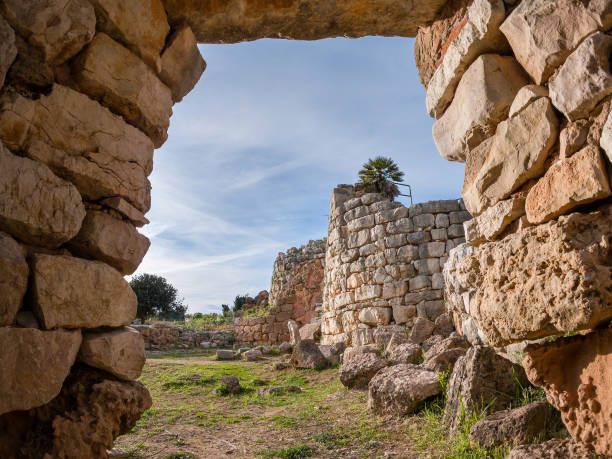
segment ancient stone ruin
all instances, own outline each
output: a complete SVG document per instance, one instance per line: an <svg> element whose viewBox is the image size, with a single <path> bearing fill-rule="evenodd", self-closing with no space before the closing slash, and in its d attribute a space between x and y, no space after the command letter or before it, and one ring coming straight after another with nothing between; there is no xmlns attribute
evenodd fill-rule
<svg viewBox="0 0 612 459"><path fill-rule="evenodd" d="M299 248L292 247L285 253L279 253L275 260L270 287L270 294L263 306L270 306L262 310L264 314L251 315L250 311L258 309L243 308L238 314L234 322L237 343L266 345L279 344L290 339L287 324L288 320L294 320L300 327L313 322L318 322L323 298L323 271L325 264L325 253L326 239L311 241Z"/></svg>
<svg viewBox="0 0 612 459"><path fill-rule="evenodd" d="M267 37L302 39L369 35L416 36L416 62L426 93L427 112L437 119L432 133L442 157L465 163L464 204L474 218L465 224L466 245L452 249L445 269L447 306L459 331L505 352L518 343L530 381L544 388L578 446L612 455L609 388L612 383L611 314L612 259L609 237L612 212L608 174L612 152L611 94L612 4L609 0L326 0L236 0L205 2L194 0L148 0L126 3L109 0L2 0L0 7L0 279L4 294L0 309L0 457L103 457L117 435L130 429L151 401L145 387L135 381L145 360L141 335L125 327L134 317L137 300L122 276L135 271L150 243L135 229L147 223L153 150L165 141L173 103L180 101L196 83L206 66L195 43L230 43ZM354 339L370 339L368 330L391 312L396 301L355 318L362 323L345 327ZM372 300L395 275L378 283L362 278L358 298ZM433 388L431 375L407 365L383 373L419 379ZM348 286L336 285L328 292L338 304L353 304ZM360 226L376 214L351 218L352 244L359 242ZM325 324L326 336L345 333L327 302L332 328ZM380 405L393 410L410 394L398 393ZM356 214L375 204L362 202L347 211ZM467 359L464 374L475 374ZM384 387L388 379L380 377L375 387Z"/></svg>

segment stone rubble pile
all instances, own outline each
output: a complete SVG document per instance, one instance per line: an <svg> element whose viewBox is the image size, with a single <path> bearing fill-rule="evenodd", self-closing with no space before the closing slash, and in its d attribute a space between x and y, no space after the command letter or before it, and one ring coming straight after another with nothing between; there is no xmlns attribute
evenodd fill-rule
<svg viewBox="0 0 612 459"><path fill-rule="evenodd" d="M3 292L0 310L0 457L105 457L116 436L130 430L143 412L152 405L145 386L136 381L145 362L143 337L129 325L135 317L137 300L124 276L134 273L150 246L149 240L136 230L148 222L144 215L149 209L154 149L165 142L173 104L189 93L206 67L189 26L169 22L162 0L129 3L130 8L112 0L7 0L0 2L0 283Z"/></svg>

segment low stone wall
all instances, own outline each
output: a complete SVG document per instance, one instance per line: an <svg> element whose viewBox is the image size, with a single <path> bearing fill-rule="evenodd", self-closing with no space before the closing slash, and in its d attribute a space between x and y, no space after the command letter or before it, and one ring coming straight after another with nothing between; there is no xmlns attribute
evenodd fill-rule
<svg viewBox="0 0 612 459"><path fill-rule="evenodd" d="M231 347L234 342L234 330L230 329L226 330L198 331L184 330L183 326L177 326L166 324L155 324L151 325L132 325L142 336L144 340L146 349L158 349L172 346L187 347L201 347L206 348Z"/></svg>
<svg viewBox="0 0 612 459"><path fill-rule="evenodd" d="M288 320L294 320L301 326L317 319L321 306L323 291L323 280L326 240L311 241L300 248L291 248L285 253L280 253L276 259L274 265L269 299L271 307L267 315L260 317L236 317L235 322L236 341L240 343L261 344L269 345L289 341L289 331L287 325Z"/></svg>
<svg viewBox="0 0 612 459"><path fill-rule="evenodd" d="M442 270L451 249L464 242L463 222L471 218L459 200L427 202L408 208L379 194L365 194L356 198L352 187L343 186L335 189L331 198L329 230L326 259L322 331L324 344L333 344L341 341L348 345L357 346L375 343L376 329L399 326L409 330L418 316L434 322L445 310L443 296L444 282Z"/></svg>

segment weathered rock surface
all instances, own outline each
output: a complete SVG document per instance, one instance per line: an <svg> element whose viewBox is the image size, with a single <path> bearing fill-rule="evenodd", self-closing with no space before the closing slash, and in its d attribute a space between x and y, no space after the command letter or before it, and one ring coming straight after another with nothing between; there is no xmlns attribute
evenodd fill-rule
<svg viewBox="0 0 612 459"><path fill-rule="evenodd" d="M454 291L474 291L470 298L469 314L475 318L491 345L502 346L524 340L541 338L550 335L594 328L602 322L612 317L610 290L612 286L609 263L609 248L606 240L612 220L612 210L605 206L598 211L587 214L575 213L541 225L528 228L512 235L501 241L484 244L456 264Z"/></svg>
<svg viewBox="0 0 612 459"><path fill-rule="evenodd" d="M45 61L57 65L62 63L78 53L94 36L96 23L94 9L87 0L50 0L43 3L37 0L5 0L0 5L0 11L15 30L19 34L31 45L40 50Z"/></svg>
<svg viewBox="0 0 612 459"><path fill-rule="evenodd" d="M470 430L470 441L473 446L480 445L487 448L503 445L519 445L531 443L544 436L554 428L556 410L546 402L535 402L515 409L500 411L488 416L475 424Z"/></svg>
<svg viewBox="0 0 612 459"><path fill-rule="evenodd" d="M129 324L136 316L137 302L136 296L127 282L117 270L101 262L89 261L73 257L36 254L31 261L32 280L31 284L33 309L44 328L49 329L58 327L73 328L95 328L105 326L117 327Z"/></svg>
<svg viewBox="0 0 612 459"><path fill-rule="evenodd" d="M347 387L358 389L366 389L371 379L383 368L387 367L390 363L386 360L381 358L376 354L372 353L367 353L356 356L343 364L339 371L339 377L342 384Z"/></svg>
<svg viewBox="0 0 612 459"><path fill-rule="evenodd" d="M328 362L316 343L311 340L302 340L295 344L294 347L291 358L291 363L295 368L314 369L321 369L328 365Z"/></svg>
<svg viewBox="0 0 612 459"><path fill-rule="evenodd" d="M86 367L76 366L67 379L59 395L45 406L25 412L10 413L0 417L0 456L9 458L17 451L25 457L39 457L45 453L50 457L107 458L107 450L112 449L115 438L130 431L145 410L151 407L152 401L148 391L141 383L120 381L105 372Z"/></svg>
<svg viewBox="0 0 612 459"><path fill-rule="evenodd" d="M136 380L140 375L146 359L144 348L144 341L141 334L135 329L128 327L106 332L87 332L83 334L83 341L77 359L90 366L104 370L123 380Z"/></svg>
<svg viewBox="0 0 612 459"><path fill-rule="evenodd" d="M376 326L377 325L387 325L390 321L392 312L391 308L367 307L360 310L358 316L359 321L363 323Z"/></svg>
<svg viewBox="0 0 612 459"><path fill-rule="evenodd" d="M458 85L452 102L444 114L433 126L433 136L437 147L443 157L447 160L465 162L467 153L495 133L496 125L507 117L509 109L519 89L529 83L520 66L513 57L504 57L493 54L486 54L477 58L466 71Z"/></svg>
<svg viewBox="0 0 612 459"><path fill-rule="evenodd" d="M2 293L0 300L0 326L10 325L14 323L18 312L21 308L23 299L27 289L29 270L22 248L17 244L15 240L5 234L0 233L0 290Z"/></svg>
<svg viewBox="0 0 612 459"><path fill-rule="evenodd" d="M599 457L592 453L584 450L574 443L571 438L556 438L537 445L522 445L512 449L506 459L561 459L595 459Z"/></svg>
<svg viewBox="0 0 612 459"><path fill-rule="evenodd" d="M236 376L228 375L226 375L222 377L222 383L229 389L230 393L235 394L239 394L242 390L239 380Z"/></svg>
<svg viewBox="0 0 612 459"><path fill-rule="evenodd" d="M560 159L564 159L569 157L583 147L587 141L590 125L589 120L582 119L567 124L560 133L559 141ZM603 132L606 132L605 122L600 137L603 146Z"/></svg>
<svg viewBox="0 0 612 459"><path fill-rule="evenodd" d="M519 383L524 387L528 384L524 371L521 367L498 355L492 347L476 346L469 349L465 356L459 358L456 362L447 387L447 401L444 416L444 421L453 431L461 424L462 411L478 411L487 406L491 413L508 407L513 400Z"/></svg>
<svg viewBox="0 0 612 459"><path fill-rule="evenodd" d="M89 211L78 234L69 244L69 248L73 254L86 258L102 261L112 266L124 275L130 275L138 268L150 245L149 239L142 235L129 223L111 216L103 212L95 211Z"/></svg>
<svg viewBox="0 0 612 459"><path fill-rule="evenodd" d="M43 405L58 395L76 357L81 343L81 335L79 331L42 331L30 328L20 328L2 327L0 331L0 345L4 351L0 354L0 395L0 414L6 413L17 410L25 410Z"/></svg>
<svg viewBox="0 0 612 459"><path fill-rule="evenodd" d="M342 341L331 345L318 345L321 352L330 365L339 365L342 361L344 352L347 346Z"/></svg>
<svg viewBox="0 0 612 459"><path fill-rule="evenodd" d="M0 88L4 85L5 77L8 70L13 63L17 55L17 48L15 42L15 35L13 30L5 20L0 16Z"/></svg>
<svg viewBox="0 0 612 459"><path fill-rule="evenodd" d="M472 215L476 216L480 214L487 208L508 197L514 191L529 180L541 176L545 169L545 161L558 136L558 121L551 104L549 98L540 98L526 107L514 117L499 124L486 159L471 186L464 190L463 195L465 206Z"/></svg>
<svg viewBox="0 0 612 459"><path fill-rule="evenodd" d="M594 449L598 454L607 455L612 454L612 439L610 435L610 419L612 415L612 394L609 389L612 382L612 328L607 328L592 332L586 335L561 338L553 342L538 345L534 344L527 346L523 363L531 382L545 389L548 399L561 413L562 419L577 444L585 449Z"/></svg>
<svg viewBox="0 0 612 459"><path fill-rule="evenodd" d="M44 165L31 160L13 155L0 143L0 213L0 228L27 243L39 246L55 248L73 238L78 232L85 215L85 211L81 197L73 185L57 177Z"/></svg>
<svg viewBox="0 0 612 459"><path fill-rule="evenodd" d="M130 123L144 132L152 139L155 146L160 147L166 140L173 103L171 92L157 77L154 72L129 50L105 34L99 32L87 48L72 65L74 77L79 89L94 99L98 100L112 111L122 116Z"/></svg>
<svg viewBox="0 0 612 459"><path fill-rule="evenodd" d="M150 184L147 177L152 172L154 148L150 138L86 96L61 85L54 85L49 95L32 100L13 93L4 93L0 99L0 138L7 147L15 151L21 151L31 158L48 165L57 175L72 182L85 199L94 201L102 198L120 196L126 199L141 211L146 212L150 206Z"/></svg>
<svg viewBox="0 0 612 459"><path fill-rule="evenodd" d="M299 328L299 334L301 339L309 339L314 341L318 341L321 336L321 326L320 321L316 323L307 324Z"/></svg>
<svg viewBox="0 0 612 459"><path fill-rule="evenodd" d="M425 361L422 368L437 372L446 371L453 368L457 360L466 353L469 347L469 343L465 338L453 333L453 335L431 346L425 353Z"/></svg>
<svg viewBox="0 0 612 459"><path fill-rule="evenodd" d="M256 349L252 349L244 353L244 356L247 361L257 361L262 359L263 358L263 354L260 350Z"/></svg>
<svg viewBox="0 0 612 459"><path fill-rule="evenodd" d="M162 0L145 0L133 3L128 6L119 0L91 0L96 12L98 29L126 46L145 61L150 66L159 72L160 66L160 56L170 29Z"/></svg>
<svg viewBox="0 0 612 459"><path fill-rule="evenodd" d="M374 345L364 345L360 346L352 346L345 349L343 356L343 364L348 362L357 356L368 353L373 353L379 355L381 351Z"/></svg>
<svg viewBox="0 0 612 459"><path fill-rule="evenodd" d="M427 399L440 393L440 385L437 377L437 373L423 369L416 365L400 364L380 370L369 384L368 408L377 414L384 415L389 414L403 416L414 411Z"/></svg>
<svg viewBox="0 0 612 459"><path fill-rule="evenodd" d="M113 197L101 200L100 204L115 210L131 221L136 227L141 227L150 223L143 213L137 209L123 198L121 197Z"/></svg>
<svg viewBox="0 0 612 459"><path fill-rule="evenodd" d="M510 108L509 117L511 118L520 112L520 111L540 97L548 97L549 93L548 88L542 86L536 85L527 85L520 89L517 94Z"/></svg>
<svg viewBox="0 0 612 459"><path fill-rule="evenodd" d="M589 146L569 158L560 161L554 164L529 192L525 204L527 217L530 223L540 224L566 213L575 207L593 202L608 197L611 193L605 165L598 147L594 146Z"/></svg>
<svg viewBox="0 0 612 459"><path fill-rule="evenodd" d="M432 333L435 327L435 323L423 317L420 317L415 320L410 338L412 342L416 344L420 344L424 342Z"/></svg>
<svg viewBox="0 0 612 459"><path fill-rule="evenodd" d="M231 350L217 350L216 352L216 356L217 360L233 360L234 358L234 352ZM246 354L252 351L247 351L243 353L247 359ZM259 355L261 358L261 353L260 351L256 351Z"/></svg>
<svg viewBox="0 0 612 459"><path fill-rule="evenodd" d="M182 26L172 34L161 58L161 67L160 78L171 91L174 103L180 102L195 86L206 68L206 63L199 52L194 34L189 26Z"/></svg>
<svg viewBox="0 0 612 459"><path fill-rule="evenodd" d="M505 19L505 8L502 0L475 0L467 10L467 22L452 41L443 56L439 65L428 84L426 101L428 113L433 117L440 118L452 100L459 81L467 69L479 55L490 53L502 54L508 47L507 41L498 28Z"/></svg>
<svg viewBox="0 0 612 459"><path fill-rule="evenodd" d="M243 3L237 0L217 3L203 3L198 0L164 0L170 23L188 22L200 43L233 43L254 40L262 38L287 38L303 40L310 40L343 36L355 38L370 35L397 36L415 36L419 27L430 23L444 4L445 0L419 0L408 3L398 0L385 1L377 0L363 4L360 0L334 1L330 3L310 3L304 0L284 0L280 3L274 3L264 0L256 0Z"/></svg>
<svg viewBox="0 0 612 459"><path fill-rule="evenodd" d="M417 364L422 357L423 353L421 346L413 343L402 343L392 348L386 352L386 357L391 361L393 365L402 364Z"/></svg>
<svg viewBox="0 0 612 459"><path fill-rule="evenodd" d="M610 71L610 53L612 49L612 37L602 33L595 33L582 42L578 47L567 59L559 71L551 80L549 86L551 99L555 107L561 111L571 121L586 117L602 99L612 93L612 75Z"/></svg>
<svg viewBox="0 0 612 459"><path fill-rule="evenodd" d="M471 245L476 246L488 240L494 240L496 236L502 233L507 226L520 217L525 214L525 198L518 197L502 201L485 210L483 213L471 220L464 222L465 236L467 242Z"/></svg>
<svg viewBox="0 0 612 459"><path fill-rule="evenodd" d="M579 44L584 38L599 29L608 30L612 24L612 16L608 0L589 2L581 2L570 0L535 0L521 3L512 12L502 25L501 30L509 41L518 60L538 84L546 82L553 72Z"/></svg>

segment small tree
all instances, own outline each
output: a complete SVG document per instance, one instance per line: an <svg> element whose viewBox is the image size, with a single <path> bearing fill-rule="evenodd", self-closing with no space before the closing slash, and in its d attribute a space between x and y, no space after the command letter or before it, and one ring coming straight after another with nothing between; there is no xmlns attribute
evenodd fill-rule
<svg viewBox="0 0 612 459"><path fill-rule="evenodd" d="M241 310L243 306L246 302L249 297L248 293L243 295L238 295L235 297L233 309L234 314Z"/></svg>
<svg viewBox="0 0 612 459"><path fill-rule="evenodd" d="M183 320L188 306L183 305L183 299L179 299L177 289L161 276L149 274L142 274L136 276L130 281L130 285L137 296L138 301L137 316L143 323L147 320L155 317L164 320Z"/></svg>
<svg viewBox="0 0 612 459"><path fill-rule="evenodd" d="M399 189L391 182L399 182L403 181L404 173L400 171L396 163L390 158L381 156L377 156L364 164L359 172L359 176L361 181L364 185L366 191L371 192L381 193L385 194L391 198L393 198L399 194Z"/></svg>

